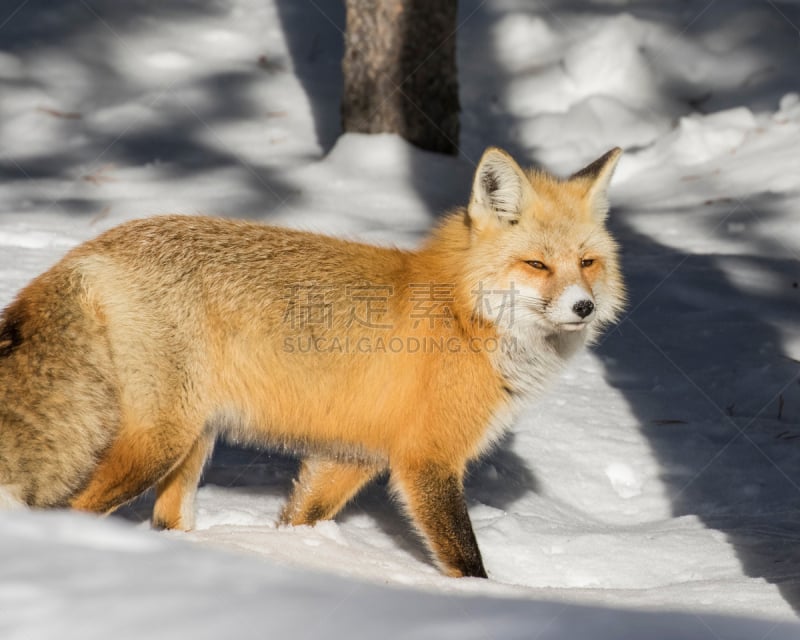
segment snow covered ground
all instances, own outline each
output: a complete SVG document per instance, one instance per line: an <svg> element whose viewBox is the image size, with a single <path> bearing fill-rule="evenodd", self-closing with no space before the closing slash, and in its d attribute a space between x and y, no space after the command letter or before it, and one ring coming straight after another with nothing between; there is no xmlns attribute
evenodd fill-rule
<svg viewBox="0 0 800 640"><path fill-rule="evenodd" d="M368 488L337 520L313 528L279 529L273 526L297 462L265 452L220 447L198 495L198 530L187 534L149 532L147 496L105 522L73 514L5 513L0 520L0 634L5 638L195 637L293 635L304 637L617 638L795 638L800 598L800 104L797 67L800 2L786 0L593 0L461 2L458 37L463 132L458 159L419 152L394 136L338 136L342 9L338 0L210 0L204 3L21 0L0 7L0 305L72 246L126 219L171 211L246 217L376 242L413 246L444 208L465 202L474 165L486 144L504 146L522 161L569 173L616 144L627 148L612 188L612 226L622 245L631 301L625 319L528 410L500 449L472 469L467 488L471 514L491 581L453 580L439 576L380 483Z"/></svg>

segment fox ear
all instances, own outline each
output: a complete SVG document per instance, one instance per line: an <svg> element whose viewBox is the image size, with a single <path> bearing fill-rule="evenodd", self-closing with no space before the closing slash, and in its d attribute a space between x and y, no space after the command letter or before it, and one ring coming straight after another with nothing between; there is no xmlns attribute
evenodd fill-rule
<svg viewBox="0 0 800 640"><path fill-rule="evenodd" d="M586 184L585 197L588 201L595 216L602 220L606 218L609 208L607 193L612 176L622 153L622 148L616 147L570 177L570 181L582 182Z"/></svg>
<svg viewBox="0 0 800 640"><path fill-rule="evenodd" d="M468 211L470 219L478 228L482 228L493 219L512 224L516 224L526 203L532 199L534 195L530 182L521 168L506 152L491 146L484 153L476 169Z"/></svg>

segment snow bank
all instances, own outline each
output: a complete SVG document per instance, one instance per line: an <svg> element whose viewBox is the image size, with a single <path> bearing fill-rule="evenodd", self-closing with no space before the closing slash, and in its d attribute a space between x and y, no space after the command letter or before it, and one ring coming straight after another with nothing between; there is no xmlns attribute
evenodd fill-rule
<svg viewBox="0 0 800 640"><path fill-rule="evenodd" d="M720 638L748 640L767 635L776 640L797 636L799 625L674 613L651 613L572 606L551 602L440 595L386 587L249 560L240 556L200 550L112 521L101 522L74 514L17 513L5 516L0 524L0 563L4 569L0 583L0 633L9 640L176 638L215 639L225 636L243 640L268 637L381 638L553 638L640 639L689 640L711 633Z"/></svg>

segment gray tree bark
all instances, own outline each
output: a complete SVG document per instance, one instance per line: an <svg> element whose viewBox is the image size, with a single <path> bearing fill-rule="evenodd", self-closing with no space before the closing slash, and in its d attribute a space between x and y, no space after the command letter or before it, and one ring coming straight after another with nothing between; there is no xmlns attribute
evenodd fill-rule
<svg viewBox="0 0 800 640"><path fill-rule="evenodd" d="M395 132L422 149L451 154L457 153L459 133L459 104L456 59L456 30L457 0L346 0L346 31L343 63L344 89L342 103L342 123L344 131L366 133Z"/></svg>

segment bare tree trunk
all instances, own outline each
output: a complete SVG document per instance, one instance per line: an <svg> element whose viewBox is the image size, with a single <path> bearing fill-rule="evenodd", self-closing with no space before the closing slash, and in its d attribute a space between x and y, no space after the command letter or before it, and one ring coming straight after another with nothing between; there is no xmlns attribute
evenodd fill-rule
<svg viewBox="0 0 800 640"><path fill-rule="evenodd" d="M459 105L456 63L456 28L457 0L346 0L346 16L347 24L343 64L344 88L342 103L342 122L344 131L368 133L388 132L397 133L423 149L452 154L457 152L459 132Z"/></svg>

